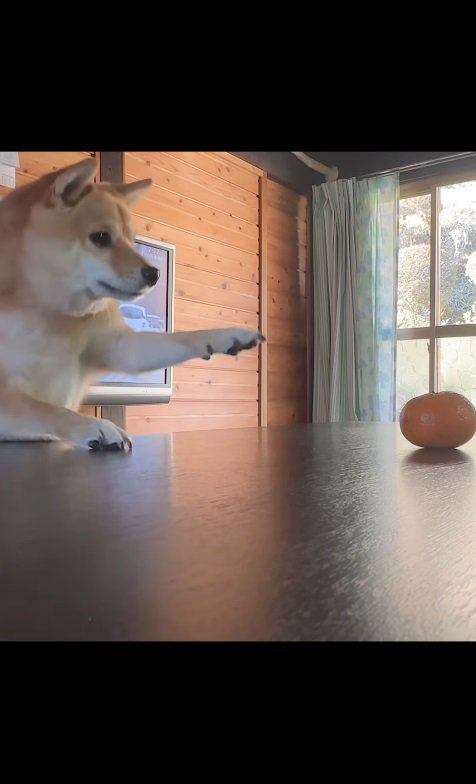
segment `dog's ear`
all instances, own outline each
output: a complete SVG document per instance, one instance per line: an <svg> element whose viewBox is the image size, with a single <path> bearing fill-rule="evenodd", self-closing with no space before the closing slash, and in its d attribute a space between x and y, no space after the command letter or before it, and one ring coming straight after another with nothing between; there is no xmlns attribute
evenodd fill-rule
<svg viewBox="0 0 476 784"><path fill-rule="evenodd" d="M152 184L152 179L145 179L125 184L114 185L115 190L126 202L129 206L139 199L142 195Z"/></svg>
<svg viewBox="0 0 476 784"><path fill-rule="evenodd" d="M89 190L88 186L93 182L97 167L96 159L88 158L65 168L59 170L53 182L50 196L53 203L61 202L67 206L74 206L82 197Z"/></svg>

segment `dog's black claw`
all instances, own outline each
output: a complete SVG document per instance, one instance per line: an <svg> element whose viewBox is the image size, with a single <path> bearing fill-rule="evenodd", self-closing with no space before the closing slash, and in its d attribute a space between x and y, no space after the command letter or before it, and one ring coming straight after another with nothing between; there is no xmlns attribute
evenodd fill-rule
<svg viewBox="0 0 476 784"><path fill-rule="evenodd" d="M106 451L120 451L124 449L124 444L119 445L118 443L112 443L104 446L103 449Z"/></svg>
<svg viewBox="0 0 476 784"><path fill-rule="evenodd" d="M255 338L248 343L242 346L244 347L241 347L245 350L247 350L256 347L257 343L257 341Z"/></svg>
<svg viewBox="0 0 476 784"><path fill-rule="evenodd" d="M242 348L242 346L239 341L235 338L233 344L233 346L228 349L226 353L229 355L236 356Z"/></svg>
<svg viewBox="0 0 476 784"><path fill-rule="evenodd" d="M124 443L119 444L119 443L104 444L97 440L88 441L88 445L91 451L107 451L112 452L123 451L125 447Z"/></svg>
<svg viewBox="0 0 476 784"><path fill-rule="evenodd" d="M213 347L209 344L207 344L207 351L210 356L212 356L214 353Z"/></svg>

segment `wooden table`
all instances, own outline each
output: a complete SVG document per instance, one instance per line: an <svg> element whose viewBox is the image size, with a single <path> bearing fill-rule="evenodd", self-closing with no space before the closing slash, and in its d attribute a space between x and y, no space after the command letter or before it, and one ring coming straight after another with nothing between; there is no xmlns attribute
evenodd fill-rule
<svg viewBox="0 0 476 784"><path fill-rule="evenodd" d="M0 542L0 640L476 640L476 440L460 450L430 453L412 448L400 434L397 425L365 424L326 425L202 432L135 438L133 454L79 453L59 444L0 444L1 509Z"/></svg>

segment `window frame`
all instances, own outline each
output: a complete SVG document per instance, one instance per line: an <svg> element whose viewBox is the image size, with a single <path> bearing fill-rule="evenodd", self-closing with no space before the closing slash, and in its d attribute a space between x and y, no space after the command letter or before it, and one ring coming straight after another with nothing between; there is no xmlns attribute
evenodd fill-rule
<svg viewBox="0 0 476 784"><path fill-rule="evenodd" d="M441 338L464 337L476 336L476 323L457 325L440 325L439 291L440 283L439 277L440 269L439 225L441 202L441 188L450 185L476 180L476 169L471 169L465 174L441 176L408 182L401 182L399 200L424 195L430 195L431 201L430 224L430 325L426 327L396 328L396 341L427 339L429 349L429 392L439 392L438 361L438 342Z"/></svg>

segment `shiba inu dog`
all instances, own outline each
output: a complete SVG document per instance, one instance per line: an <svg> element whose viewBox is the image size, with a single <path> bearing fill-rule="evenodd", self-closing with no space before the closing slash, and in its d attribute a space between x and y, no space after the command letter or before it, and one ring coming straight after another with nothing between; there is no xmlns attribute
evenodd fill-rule
<svg viewBox="0 0 476 784"><path fill-rule="evenodd" d="M134 235L128 208L152 184L150 179L127 184L94 184L96 162L91 158L45 176L11 193L0 202L0 441L66 440L79 447L94 449L122 449L132 446L127 434L110 421L76 413L88 386L105 372L139 373L176 365L193 358L209 359L213 353L234 354L257 345L264 339L259 332L247 329L231 328L162 334L139 334L128 328L120 315L118 303L135 300L156 284L159 274L134 248Z"/></svg>

